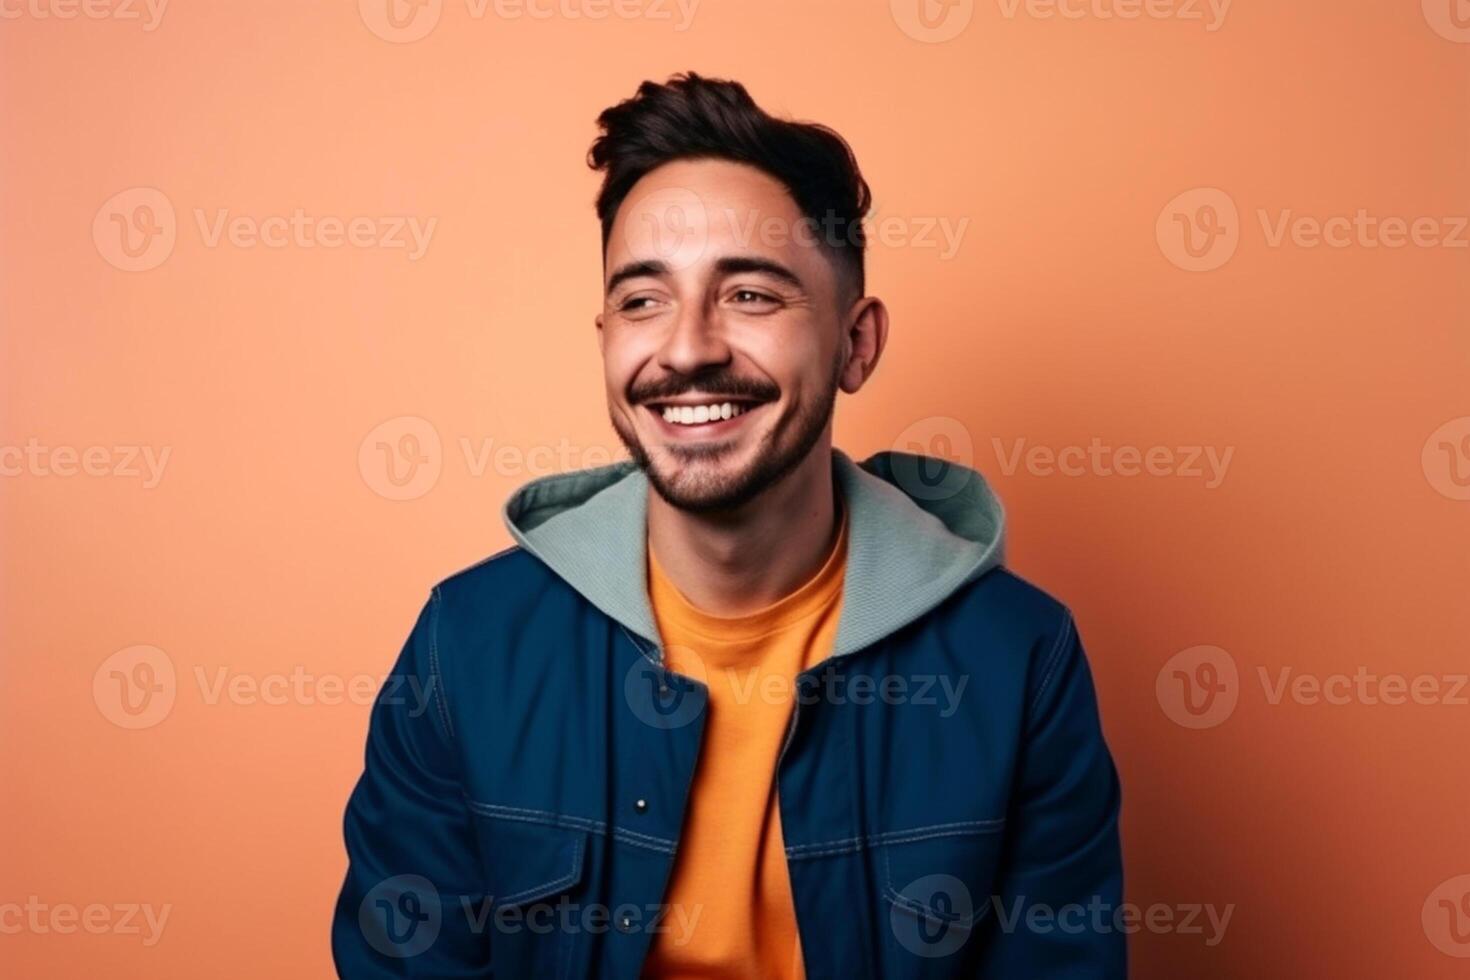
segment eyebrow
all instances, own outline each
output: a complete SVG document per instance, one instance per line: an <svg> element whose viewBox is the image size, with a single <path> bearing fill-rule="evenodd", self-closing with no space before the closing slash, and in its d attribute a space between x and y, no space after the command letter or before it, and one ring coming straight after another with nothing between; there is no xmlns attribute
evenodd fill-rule
<svg viewBox="0 0 1470 980"><path fill-rule="evenodd" d="M718 259L715 265L716 274L722 277L742 273L759 273L768 275L794 288L805 289L805 284L793 271L779 262L755 256L728 256ZM620 283L633 278L662 276L668 274L669 266L661 260L643 260L628 263L618 268L609 278L604 295L610 294Z"/></svg>
<svg viewBox="0 0 1470 980"><path fill-rule="evenodd" d="M605 290L605 295L609 295L621 283L629 279L643 277L657 277L668 272L667 264L659 260L647 260L628 263L618 268L610 277Z"/></svg>

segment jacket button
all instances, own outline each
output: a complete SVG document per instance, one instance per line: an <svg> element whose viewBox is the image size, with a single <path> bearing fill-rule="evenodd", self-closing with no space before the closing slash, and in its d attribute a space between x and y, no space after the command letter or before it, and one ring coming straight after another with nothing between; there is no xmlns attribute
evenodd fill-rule
<svg viewBox="0 0 1470 980"><path fill-rule="evenodd" d="M633 924L631 916L625 913L618 921L618 928L624 933L631 931Z"/></svg>
<svg viewBox="0 0 1470 980"><path fill-rule="evenodd" d="M646 812L648 808L647 800L639 798L634 804L635 810L640 813Z"/></svg>

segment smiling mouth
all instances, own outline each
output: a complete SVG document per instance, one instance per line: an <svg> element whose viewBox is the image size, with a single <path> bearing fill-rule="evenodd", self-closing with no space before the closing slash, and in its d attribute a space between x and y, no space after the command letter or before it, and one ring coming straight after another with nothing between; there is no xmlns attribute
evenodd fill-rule
<svg viewBox="0 0 1470 980"><path fill-rule="evenodd" d="M670 428L688 431L721 431L734 427L733 423L751 411L760 407L764 402L746 400L710 398L698 401L664 402L652 401L643 406Z"/></svg>

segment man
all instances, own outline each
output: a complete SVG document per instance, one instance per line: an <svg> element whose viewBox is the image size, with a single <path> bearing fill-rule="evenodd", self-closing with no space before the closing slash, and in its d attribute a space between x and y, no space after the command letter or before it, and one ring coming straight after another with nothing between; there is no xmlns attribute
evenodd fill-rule
<svg viewBox="0 0 1470 980"><path fill-rule="evenodd" d="M831 446L835 394L860 392L882 357L889 325L884 303L864 294L862 221L870 195L846 143L828 128L769 117L738 84L686 74L604 111L589 163L600 172L605 304L596 321L612 422L632 461L531 481L504 508L515 546L436 585L372 714L364 773L348 804L345 831L350 864L332 928L336 964L343 977L688 978L1124 977L1125 945L1111 918L1122 899L1118 777L1101 732L1089 667L1067 608L1002 568L1003 511L977 472L935 458L883 452L859 465Z"/></svg>

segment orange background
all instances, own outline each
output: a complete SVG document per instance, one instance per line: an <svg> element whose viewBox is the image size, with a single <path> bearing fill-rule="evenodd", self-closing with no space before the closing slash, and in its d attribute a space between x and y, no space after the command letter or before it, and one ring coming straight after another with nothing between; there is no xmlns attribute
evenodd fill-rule
<svg viewBox="0 0 1470 980"><path fill-rule="evenodd" d="M1464 976L1470 947L1435 925L1436 889L1466 890L1469 706L1271 701L1257 673L1450 675L1470 669L1470 504L1433 460L1470 428L1470 248L1270 244L1281 213L1448 219L1470 213L1470 28L1458 35L1445 3L1235 2L1223 19L1103 17L1108 0L1074 0L1075 19L990 0L949 9L970 22L943 43L915 35L912 3L702 1L686 31L669 19L475 16L470 0L444 0L424 38L399 44L370 1L173 2L153 30L119 17L39 17L59 0L8 0L0 27L1 446L47 449L4 475L0 903L171 907L162 935L0 931L4 976L319 977L330 975L328 924L344 866L339 819L360 765L368 705L315 686L278 700L209 694L218 678L359 678L387 671L431 583L509 543L498 510L509 490L552 465L596 465L617 445L606 419L592 319L600 304L599 244L585 154L598 110L682 68L743 80L766 109L831 124L850 141L897 236L870 249L870 291L887 299L895 321L887 356L870 388L839 403L837 442L855 455L916 443L972 461L994 482L1011 515L1011 565L1073 606L1096 671L1106 730L1123 776L1128 899L1140 906L1234 905L1223 942L1166 929L1131 942L1136 977ZM197 217L292 215L437 220L426 254L376 247L210 245ZM1224 481L1005 467L995 444L1062 447L1102 445L1234 449ZM1240 670L1235 711L1207 729L1176 725L1155 682L1176 652L1219 646ZM1238 209L1237 251L1209 272L1179 268L1165 205L1191 188L1219 188ZM156 187L176 211L174 250L151 270L127 272L106 236L113 194ZM99 669L134 645L157 647L177 672L168 714L147 728L124 728ZM362 443L381 422L422 417L440 437L437 480L398 501ZM57 447L169 450L158 485L125 474L59 476ZM922 245L924 222L968 222L956 253Z"/></svg>

